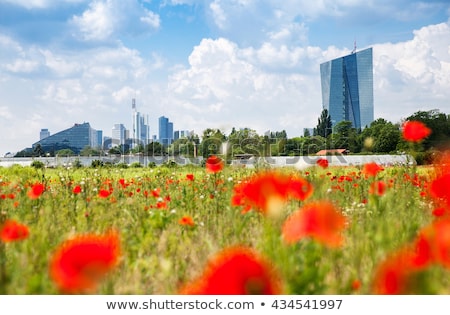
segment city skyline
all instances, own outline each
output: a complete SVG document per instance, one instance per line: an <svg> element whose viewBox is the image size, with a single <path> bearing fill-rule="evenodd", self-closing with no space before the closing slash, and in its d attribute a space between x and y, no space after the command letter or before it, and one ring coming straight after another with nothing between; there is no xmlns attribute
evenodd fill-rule
<svg viewBox="0 0 450 315"><path fill-rule="evenodd" d="M148 125L157 133L158 117L165 116L182 129L200 131L210 128L218 128L229 134L231 127L255 129L260 135L267 130L286 130L289 137L302 136L304 128L313 128L322 109L319 64L350 53L356 40L358 51L373 46L374 117L396 122L419 110L439 109L450 113L450 57L448 50L450 43L450 2L442 0L421 1L417 0L332 1L276 1L170 0L158 1L136 0L42 0L38 1L0 0L0 153L16 152L37 140L41 129L61 130L75 123L87 120L98 129L108 131L114 122L123 122L131 130L130 99L137 98L140 113L149 113Z"/></svg>

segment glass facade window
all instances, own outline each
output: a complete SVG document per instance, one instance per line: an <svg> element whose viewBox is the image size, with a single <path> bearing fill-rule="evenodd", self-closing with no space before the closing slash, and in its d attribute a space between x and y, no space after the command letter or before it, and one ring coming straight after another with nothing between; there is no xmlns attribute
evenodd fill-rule
<svg viewBox="0 0 450 315"><path fill-rule="evenodd" d="M170 145L173 141L174 136L173 127L173 123L169 121L169 119L163 116L162 115L159 119L159 142L164 145Z"/></svg>
<svg viewBox="0 0 450 315"><path fill-rule="evenodd" d="M372 47L364 50L339 58L323 63L320 66L323 108L328 110L333 124L333 126L339 122L344 120L351 121L354 128L362 129L370 125L374 118L373 79L373 66Z"/></svg>
<svg viewBox="0 0 450 315"><path fill-rule="evenodd" d="M92 147L96 147L97 143L96 130L90 127L90 123L84 123L82 124L76 124L72 127L68 129L64 130L40 140L32 145L34 149L38 144L39 144L44 151L49 152L54 152L63 149L69 149L76 153L80 153L81 150L87 146Z"/></svg>

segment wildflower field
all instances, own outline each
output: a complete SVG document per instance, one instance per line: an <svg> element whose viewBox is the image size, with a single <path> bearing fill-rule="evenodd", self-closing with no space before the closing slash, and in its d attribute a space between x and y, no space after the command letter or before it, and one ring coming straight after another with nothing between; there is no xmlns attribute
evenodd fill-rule
<svg viewBox="0 0 450 315"><path fill-rule="evenodd" d="M260 167L248 168L227 166L220 157L210 156L204 166L162 166L151 168L136 168L92 167L48 169L16 166L0 169L0 294L118 294L122 295L215 294L450 294L450 152L441 152L430 166L386 166L370 163L359 166L339 167L330 165L325 157L305 169ZM414 133L411 141L420 141L427 133Z"/></svg>
<svg viewBox="0 0 450 315"><path fill-rule="evenodd" d="M435 167L383 167L372 163L359 167L332 167L323 161L304 170L259 168L253 169L224 167L218 158L210 167L166 167L126 169L105 168L55 169L37 169L17 166L0 169L1 240L0 249L0 288L3 294L48 294L71 293L116 294L337 294L450 294L450 226L447 188L450 172L438 177Z"/></svg>

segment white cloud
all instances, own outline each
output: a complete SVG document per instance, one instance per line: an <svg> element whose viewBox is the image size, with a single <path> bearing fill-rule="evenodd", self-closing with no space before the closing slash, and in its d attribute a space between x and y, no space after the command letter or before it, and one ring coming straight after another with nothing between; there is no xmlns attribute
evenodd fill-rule
<svg viewBox="0 0 450 315"><path fill-rule="evenodd" d="M51 7L65 3L83 3L88 1L90 0L0 0L0 3L4 2L23 7L27 9L43 9Z"/></svg>
<svg viewBox="0 0 450 315"><path fill-rule="evenodd" d="M188 124L188 129L213 127L217 124L229 126L255 128L260 133L268 129L279 130L286 129L289 136L301 135L304 127L314 127L321 110L319 63L348 54L350 51L331 46L325 50L315 47L299 47L275 46L268 42L257 48L240 48L236 43L223 38L215 40L206 39L194 48L189 58L189 67L174 74L169 81L169 88L172 92L167 108L175 118ZM375 116L396 122L417 111L438 108L447 113L450 113L450 70L450 27L449 23L428 26L414 32L412 40L394 44L388 43L374 45L374 76Z"/></svg>
<svg viewBox="0 0 450 315"><path fill-rule="evenodd" d="M72 22L78 29L80 33L80 37L84 40L89 41L102 41L110 39L115 35L116 37L124 33L127 33L132 35L150 32L156 30L160 27L160 16L146 9L137 1L105 0L95 0L89 5L89 9L85 10L82 15L73 17ZM140 24L135 22L140 20Z"/></svg>
<svg viewBox="0 0 450 315"><path fill-rule="evenodd" d="M210 4L209 7L211 11L215 24L221 29L226 29L227 27L227 17L221 5L221 4L220 0L216 0Z"/></svg>
<svg viewBox="0 0 450 315"><path fill-rule="evenodd" d="M348 49L332 46L324 48L307 45L308 26L295 19L300 13L312 17L323 12L321 7L329 5L328 0L301 2L302 8L295 7L293 1L233 1L209 1L215 8L215 20L225 31L238 30L243 24L235 22L249 16L249 30L242 27L243 39L250 34L260 34L260 42L250 44L231 38L203 39L192 51L185 66L177 65L169 67L164 52L146 52L144 56L116 41L114 45L74 51L28 46L5 35L0 35L0 134L2 138L0 152L22 149L37 140L40 128L49 128L53 133L69 127L76 122L89 121L93 127L104 131L104 135L110 135L112 124L121 122L130 128L131 114L131 98L136 97L139 111L150 114L152 134L157 134L157 117L164 115L173 121L176 129L195 130L198 134L208 127L228 129L232 127L250 127L262 133L269 129L274 131L285 129L290 137L301 135L305 127L314 127L321 110L320 63L350 53ZM412 40L396 43L383 43L374 45L375 116L384 118L393 122L420 109L438 108L449 114L450 84L450 29L449 22L422 28L411 34ZM142 8L137 1L96 0L83 13L70 20L78 28L83 39L93 41L119 39L124 32L134 35L160 28L159 15ZM362 2L338 1L333 14L337 14L342 10L341 6L358 6ZM195 1L177 0L171 4L191 3ZM234 15L233 7L241 8L240 14ZM261 17L266 23L256 23ZM165 71L172 71L168 77Z"/></svg>

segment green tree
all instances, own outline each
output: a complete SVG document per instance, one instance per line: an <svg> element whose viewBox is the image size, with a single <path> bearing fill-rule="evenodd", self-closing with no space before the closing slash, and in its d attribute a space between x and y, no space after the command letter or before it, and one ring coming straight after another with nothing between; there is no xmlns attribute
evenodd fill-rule
<svg viewBox="0 0 450 315"><path fill-rule="evenodd" d="M314 130L314 135L318 135L323 137L326 138L331 134L332 130L332 121L327 109L323 109L320 117L319 117L317 126Z"/></svg>
<svg viewBox="0 0 450 315"><path fill-rule="evenodd" d="M330 145L331 148L340 149L346 149L354 153L360 152L360 142L358 138L358 132L356 128L352 127L352 121L341 121L334 126L332 135L330 137L331 142Z"/></svg>
<svg viewBox="0 0 450 315"><path fill-rule="evenodd" d="M236 131L235 128L228 137L228 141L231 148L230 153L233 157L237 154L251 154L255 156L264 156L264 144L263 137L259 136L255 130L248 128L244 128Z"/></svg>
<svg viewBox="0 0 450 315"><path fill-rule="evenodd" d="M382 118L378 118L378 119L372 122L369 127L365 128L361 133L360 138L361 142L367 142L370 138L370 145L365 147L364 150L369 152L382 153L388 153L395 152L398 148L400 140L400 130L399 125L395 124L386 120Z"/></svg>
<svg viewBox="0 0 450 315"><path fill-rule="evenodd" d="M221 154L222 144L226 139L226 137L223 132L219 129L208 128L203 131L202 140L200 147L203 157L206 158L211 155L216 155Z"/></svg>
<svg viewBox="0 0 450 315"><path fill-rule="evenodd" d="M33 153L38 156L43 156L45 153L40 143L38 143L33 149Z"/></svg>
<svg viewBox="0 0 450 315"><path fill-rule="evenodd" d="M56 151L55 154L61 156L70 156L74 155L74 152L70 149L63 149Z"/></svg>
<svg viewBox="0 0 450 315"><path fill-rule="evenodd" d="M151 156L160 156L164 155L164 148L162 144L158 142L153 141L146 146L144 151L146 155Z"/></svg>
<svg viewBox="0 0 450 315"><path fill-rule="evenodd" d="M438 149L449 146L450 140L450 116L440 112L439 110L431 110L429 111L418 111L405 119L409 121L414 120L423 122L429 128L432 130L432 133L426 138L422 141L422 145L424 150L428 150L433 148Z"/></svg>
<svg viewBox="0 0 450 315"><path fill-rule="evenodd" d="M86 146L80 151L80 155L83 156L98 156L100 155L100 151L92 148L93 147L87 146Z"/></svg>

